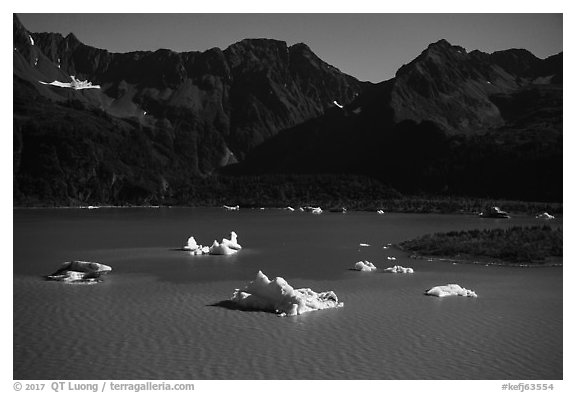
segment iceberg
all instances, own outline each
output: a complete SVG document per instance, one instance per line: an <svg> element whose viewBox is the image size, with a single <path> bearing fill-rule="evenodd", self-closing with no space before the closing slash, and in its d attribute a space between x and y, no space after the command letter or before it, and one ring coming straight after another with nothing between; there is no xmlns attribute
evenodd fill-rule
<svg viewBox="0 0 576 393"><path fill-rule="evenodd" d="M318 208L314 208L311 212L314 214L322 214L323 211L322 210L320 207L316 207Z"/></svg>
<svg viewBox="0 0 576 393"><path fill-rule="evenodd" d="M359 246L362 247L369 247L370 245L371 244L364 243L360 243Z"/></svg>
<svg viewBox="0 0 576 393"><path fill-rule="evenodd" d="M296 210L295 209L289 206L287 207L283 210L287 210L292 212Z"/></svg>
<svg viewBox="0 0 576 393"><path fill-rule="evenodd" d="M45 277L50 280L61 281L71 283L95 283L101 281L101 276L108 273L113 269L110 266L94 262L82 261L69 261L63 263L57 271Z"/></svg>
<svg viewBox="0 0 576 393"><path fill-rule="evenodd" d="M395 265L394 267L390 267L383 270L386 272L393 273L406 273L411 274L409 273L414 273L414 270L411 268L406 268L399 265Z"/></svg>
<svg viewBox="0 0 576 393"><path fill-rule="evenodd" d="M199 247L194 237L192 235L188 240L186 245L184 246L183 247L184 250L190 251L194 251L201 247L201 246Z"/></svg>
<svg viewBox="0 0 576 393"><path fill-rule="evenodd" d="M237 243L237 235L233 230L230 234L230 240L223 238L221 244L229 248L237 251L241 249L243 247Z"/></svg>
<svg viewBox="0 0 576 393"><path fill-rule="evenodd" d="M354 270L370 272L372 271L376 271L377 269L375 265L368 261L358 261L354 266Z"/></svg>
<svg viewBox="0 0 576 393"><path fill-rule="evenodd" d="M33 39L31 35L29 35L29 36L30 43L33 47L34 45L35 44Z"/></svg>
<svg viewBox="0 0 576 393"><path fill-rule="evenodd" d="M222 205L224 206L222 207L226 210L230 211L234 211L239 210L239 205L233 206Z"/></svg>
<svg viewBox="0 0 576 393"><path fill-rule="evenodd" d="M546 220L555 219L555 217L546 212L543 213L536 216L537 219L544 219Z"/></svg>
<svg viewBox="0 0 576 393"><path fill-rule="evenodd" d="M271 280L265 275L260 270L257 274L256 279L252 281L243 289L236 289L230 300L242 309L267 311L276 313L282 316L293 316L317 310L342 307L344 304L339 301L335 293L331 291L317 293L308 288L295 289L291 286L281 277L277 277Z"/></svg>
<svg viewBox="0 0 576 393"><path fill-rule="evenodd" d="M384 211L382 210L377 210L377 214L384 214Z"/></svg>
<svg viewBox="0 0 576 393"><path fill-rule="evenodd" d="M387 260L396 260L396 257L393 257L389 256L388 255Z"/></svg>
<svg viewBox="0 0 576 393"><path fill-rule="evenodd" d="M343 106L339 104L335 99L333 102L334 105L341 109L343 109Z"/></svg>
<svg viewBox="0 0 576 393"><path fill-rule="evenodd" d="M441 297L450 296L478 297L474 291L466 289L456 284L446 284L448 285L438 286L434 287L426 291L426 295Z"/></svg>
<svg viewBox="0 0 576 393"><path fill-rule="evenodd" d="M230 239L223 238L221 243L215 240L214 241L211 247L203 246L198 244L193 236L189 237L187 243L182 248L182 250L189 251L191 252L191 255L203 255L207 254L214 255L231 255L243 248L238 242L236 233L233 230L230 234Z"/></svg>
<svg viewBox="0 0 576 393"><path fill-rule="evenodd" d="M212 245L209 249L209 254L212 255L230 255L235 254L238 250L233 249L224 244L218 243L219 242L215 239Z"/></svg>

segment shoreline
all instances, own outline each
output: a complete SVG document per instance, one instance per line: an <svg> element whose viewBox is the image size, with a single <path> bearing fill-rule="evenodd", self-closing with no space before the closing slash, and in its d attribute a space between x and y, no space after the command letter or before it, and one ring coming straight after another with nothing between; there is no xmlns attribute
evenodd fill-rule
<svg viewBox="0 0 576 393"><path fill-rule="evenodd" d="M491 260L483 261L464 259L460 259L445 257L436 257L413 254L408 258L423 260L427 260L429 262L440 262L456 264L463 264L478 265L502 267L527 268L562 268L564 263L554 263L550 262L538 263L529 263L525 264L519 263L510 263L500 260Z"/></svg>
<svg viewBox="0 0 576 393"><path fill-rule="evenodd" d="M399 244L393 244L392 247L402 252L409 253L408 257L412 259L425 260L429 262L440 262L456 264L482 265L487 266L505 267L524 268L562 268L564 263L558 263L550 261L527 263L522 263L506 262L505 260L490 258L482 259L482 255L478 257L468 256L470 258L462 257L459 258L447 256L436 256L420 254L416 252L406 249ZM564 258L562 257L549 257L546 259L553 258Z"/></svg>
<svg viewBox="0 0 576 393"><path fill-rule="evenodd" d="M87 210L108 209L160 209L183 208L223 208L223 205L198 205L194 206L190 205L88 205L74 206L58 205L54 206L48 205L38 205L36 206L12 206L12 210L59 209L83 209ZM377 213L379 209L384 211L383 216L389 213L420 214L462 215L477 216L484 219L496 219L489 217L480 217L480 210L448 209L427 209L411 206L413 207L378 209L363 207L346 207L347 212L358 212ZM345 214L345 212L337 211L331 211L332 207L324 207L317 203L307 203L305 204L286 204L286 206L249 206L239 207L243 210L285 210L289 207L293 207L297 211L300 207L307 206L319 206L323 211L323 213L340 214ZM510 210L513 215L528 216L534 215L538 212L544 211L544 209L535 209L530 209ZM562 218L564 213L555 211L558 209L548 209L548 211L553 211L557 218ZM520 203L533 204L535 207L544 203L518 202Z"/></svg>

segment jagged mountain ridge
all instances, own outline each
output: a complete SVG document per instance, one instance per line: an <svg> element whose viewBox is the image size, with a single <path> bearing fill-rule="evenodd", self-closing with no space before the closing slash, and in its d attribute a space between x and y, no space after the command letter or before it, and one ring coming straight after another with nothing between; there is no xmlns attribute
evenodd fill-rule
<svg viewBox="0 0 576 393"><path fill-rule="evenodd" d="M65 37L55 33L29 33L14 14L14 164L15 189L18 196L33 196L39 200L46 198L34 183L50 183L43 188L59 187L51 198L67 201L86 201L94 198L117 204L130 195L139 200L151 195L157 198L174 192L178 184L191 181L192 177L209 175L218 167L242 158L253 148L281 130L322 114L334 102L347 103L367 85L322 61L304 43L288 46L285 42L267 39L246 39L221 50L216 48L201 52L178 53L168 50L145 52L114 53L84 45L72 33ZM101 89L75 90L39 84L52 81L71 82L71 74L81 80L89 80ZM51 162L43 164L56 169L52 179L39 178L38 164L27 161L46 149L51 151L42 157ZM106 145L112 139L118 144L143 144L138 151ZM50 140L49 133L56 129L71 131L57 133L61 139ZM76 155L80 166L66 160ZM78 167L83 168L84 173L78 174Z"/></svg>
<svg viewBox="0 0 576 393"><path fill-rule="evenodd" d="M282 173L354 173L370 175L406 193L424 192L531 200L562 200L562 53L541 60L527 51L515 49L488 54L477 51L467 53L465 49L442 40L432 44L415 59L399 69L394 78L369 87L349 104L284 131L254 149L242 163L226 169L228 173L241 174Z"/></svg>

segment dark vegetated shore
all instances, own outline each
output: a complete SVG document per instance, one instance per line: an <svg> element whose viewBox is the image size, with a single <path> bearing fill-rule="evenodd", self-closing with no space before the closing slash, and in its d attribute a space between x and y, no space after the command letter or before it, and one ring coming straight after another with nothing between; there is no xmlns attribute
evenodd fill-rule
<svg viewBox="0 0 576 393"><path fill-rule="evenodd" d="M559 228L553 229L548 225L540 226L522 227L516 226L505 229L492 229L461 231L455 231L425 235L421 237L400 243L399 247L405 250L414 252L416 256L444 257L465 260L492 260L501 261L505 263L538 265L546 263L550 258L563 257L563 230Z"/></svg>
<svg viewBox="0 0 576 393"><path fill-rule="evenodd" d="M218 207L224 205L239 205L243 208L279 208L289 206L296 208L300 206L319 206L323 209L346 207L348 210L367 211L383 210L388 213L392 212L411 213L476 214L494 205L513 214L526 214L535 215L545 211L552 214L562 214L563 203L522 201L443 195L407 195L380 181L366 176L325 174L315 175L283 175L226 176L212 176L201 178L195 178L176 183L162 193L125 199L122 194L107 193L106 197L95 192L86 194L84 198L65 194L57 196L52 193L52 198L27 198L15 192L14 205L18 207L40 207L101 205L105 206L147 206L152 205L169 206ZM96 189L99 183L92 184Z"/></svg>

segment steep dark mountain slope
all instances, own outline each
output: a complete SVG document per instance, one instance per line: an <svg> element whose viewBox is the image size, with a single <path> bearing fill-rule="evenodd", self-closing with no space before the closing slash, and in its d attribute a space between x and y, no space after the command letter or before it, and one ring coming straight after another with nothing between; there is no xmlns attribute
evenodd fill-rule
<svg viewBox="0 0 576 393"><path fill-rule="evenodd" d="M57 33L29 33L14 15L13 83L14 99L14 173L15 203L144 203L170 197L182 184L193 185L195 179L209 175L217 168L244 158L248 151L283 130L320 115L336 101L347 104L367 85L323 62L304 43L288 47L285 42L266 39L243 40L223 50L216 48L203 52L178 53L168 50L149 52L114 53L84 45L72 33L65 37ZM78 90L43 84L39 82L72 82L72 77L90 82L102 88Z"/></svg>
<svg viewBox="0 0 576 393"><path fill-rule="evenodd" d="M527 51L515 49L488 54L477 51L468 53L462 48L442 40L431 45L414 60L398 70L395 78L369 87L343 109L335 108L318 117L284 131L259 146L241 164L225 168L228 174L289 173L354 173L372 176L406 193L425 193L555 201L562 201L562 54L541 60Z"/></svg>

